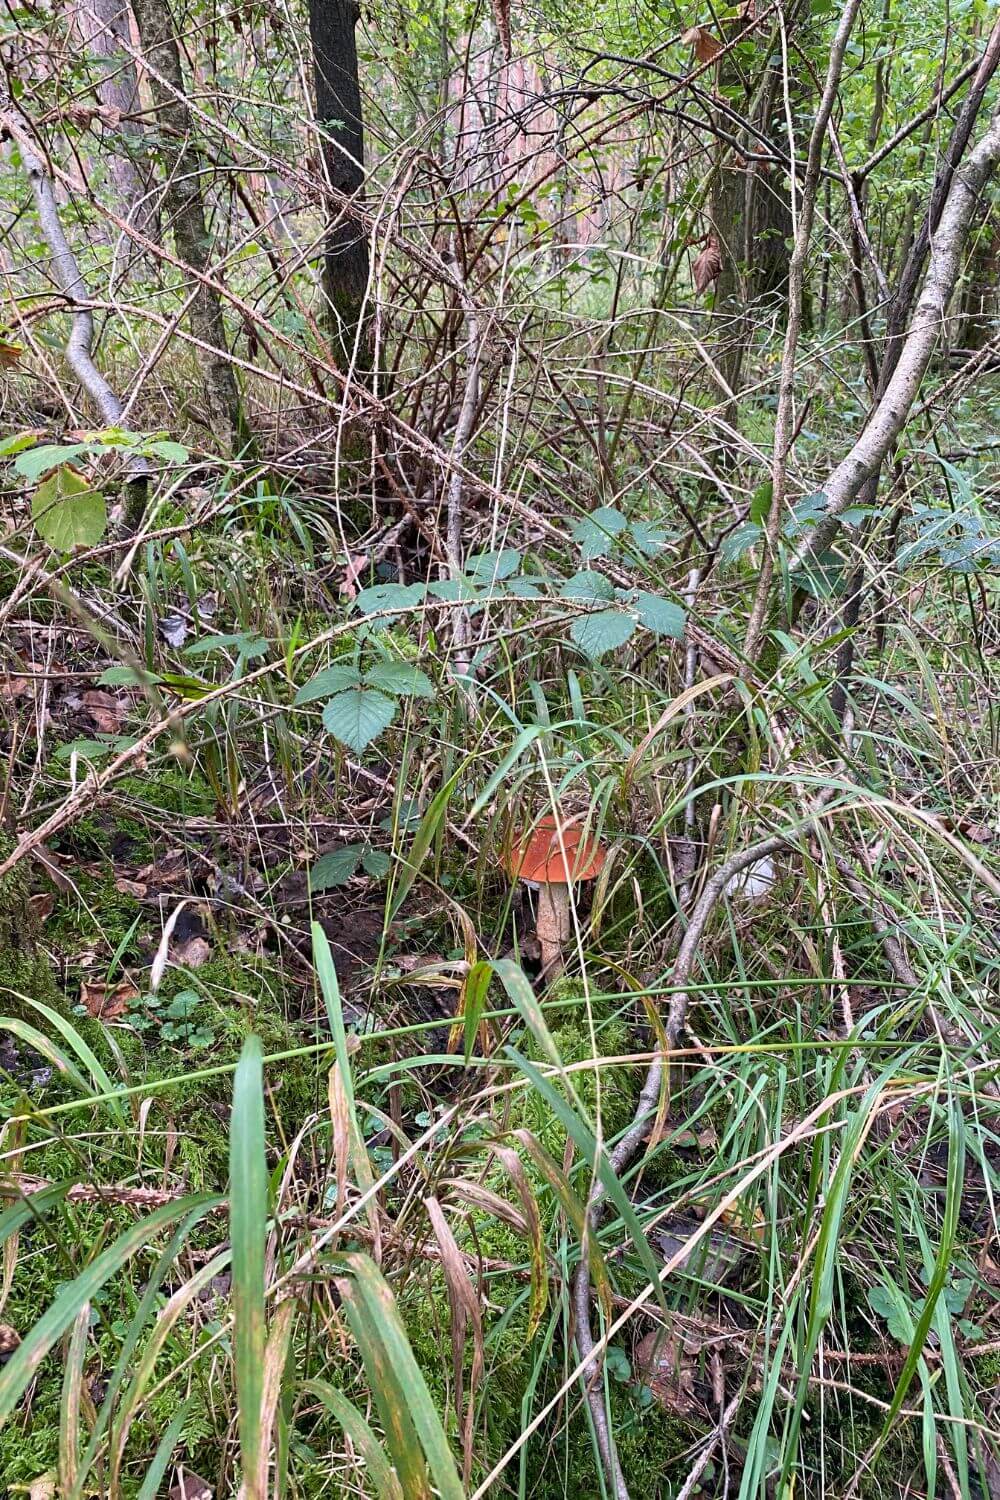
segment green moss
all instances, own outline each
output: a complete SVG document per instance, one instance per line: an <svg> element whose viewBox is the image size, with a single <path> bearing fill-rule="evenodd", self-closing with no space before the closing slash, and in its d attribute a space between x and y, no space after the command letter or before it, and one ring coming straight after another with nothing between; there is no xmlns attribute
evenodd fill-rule
<svg viewBox="0 0 1000 1500"><path fill-rule="evenodd" d="M61 1000L51 968L41 948L39 925L30 902L26 861L22 861L0 880L0 997L5 1013L16 1009L20 999L26 998L58 1006ZM7 836L0 832L0 860L10 853L14 845Z"/></svg>

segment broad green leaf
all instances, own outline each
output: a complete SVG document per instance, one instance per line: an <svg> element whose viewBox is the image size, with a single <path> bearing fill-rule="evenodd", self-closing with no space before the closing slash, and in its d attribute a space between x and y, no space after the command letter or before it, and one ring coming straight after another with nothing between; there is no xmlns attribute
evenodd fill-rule
<svg viewBox="0 0 1000 1500"><path fill-rule="evenodd" d="M122 665L117 665L105 669L96 680L99 686L134 685L142 686L156 685L164 681L158 674Z"/></svg>
<svg viewBox="0 0 1000 1500"><path fill-rule="evenodd" d="M322 717L326 729L350 750L359 753L393 722L396 712L396 701L382 693L369 688L355 688L338 694L326 703Z"/></svg>
<svg viewBox="0 0 1000 1500"><path fill-rule="evenodd" d="M759 527L763 526L769 516L773 492L773 484L771 480L767 480L757 487L752 497L749 512L749 520Z"/></svg>
<svg viewBox="0 0 1000 1500"><path fill-rule="evenodd" d="M367 615L377 613L384 610L396 610L414 607L424 602L427 590L424 584L403 585L390 583L374 585L361 591L354 602L353 608L356 612Z"/></svg>
<svg viewBox="0 0 1000 1500"><path fill-rule="evenodd" d="M597 603L614 601L615 595L614 587L609 580L594 570L585 569L575 574L563 584L559 591L560 598Z"/></svg>
<svg viewBox="0 0 1000 1500"><path fill-rule="evenodd" d="M685 627L685 613L682 608L670 601L650 592L639 591L633 606L641 624L654 633L677 639L683 639Z"/></svg>
<svg viewBox="0 0 1000 1500"><path fill-rule="evenodd" d="M575 644L592 660L597 660L604 654L625 644L635 632L636 622L627 615L617 610L603 610L584 615L572 622L570 635Z"/></svg>
<svg viewBox="0 0 1000 1500"><path fill-rule="evenodd" d="M314 893L347 883L355 874L361 862L365 849L364 845L356 843L327 852L320 857L311 868L309 874L309 886Z"/></svg>
<svg viewBox="0 0 1000 1500"><path fill-rule="evenodd" d="M582 559L586 562L605 556L611 551L615 537L619 535L626 529L627 520L618 509L612 506L600 506L588 515L577 520L572 529L573 537L580 547Z"/></svg>
<svg viewBox="0 0 1000 1500"><path fill-rule="evenodd" d="M633 542L637 550L645 557L653 557L658 555L668 543L670 536L664 529L644 521L636 521L631 523L630 530Z"/></svg>
<svg viewBox="0 0 1000 1500"><path fill-rule="evenodd" d="M31 483L52 470L77 458L88 455L92 452L93 445L86 442L68 445L46 444L19 453L14 464L15 471Z"/></svg>
<svg viewBox="0 0 1000 1500"><path fill-rule="evenodd" d="M266 1335L264 1302L267 1193L262 1053L259 1040L251 1035L245 1042L235 1076L230 1131L230 1233L232 1249L232 1294L234 1318L236 1390L245 1500L264 1500L259 1481L262 1434L261 1419Z"/></svg>
<svg viewBox="0 0 1000 1500"><path fill-rule="evenodd" d="M367 874L374 879L381 881L387 876L391 867L391 858L383 851L374 849L367 846L362 856L362 865Z"/></svg>
<svg viewBox="0 0 1000 1500"><path fill-rule="evenodd" d="M335 664L321 671L297 691L293 700L294 706L300 706L316 700L326 699L351 688L361 687L361 675L356 667L346 664Z"/></svg>
<svg viewBox="0 0 1000 1500"><path fill-rule="evenodd" d="M56 551L67 555L80 547L93 547L99 544L105 534L107 515L104 498L82 475L66 464L39 485L32 498L32 519L41 538Z"/></svg>
<svg viewBox="0 0 1000 1500"><path fill-rule="evenodd" d="M761 540L762 534L761 527L751 522L737 527L724 538L719 547L719 558L725 564L736 562Z"/></svg>
<svg viewBox="0 0 1000 1500"><path fill-rule="evenodd" d="M206 655L217 650L234 649L245 658L250 660L259 658L268 651L268 642L258 635L240 632L208 636L187 646L183 653L188 656L197 656Z"/></svg>
<svg viewBox="0 0 1000 1500"><path fill-rule="evenodd" d="M436 695L433 683L422 670L409 663L399 662L385 662L378 664L367 671L364 678L365 684L397 696L415 696L423 698L432 698Z"/></svg>
<svg viewBox="0 0 1000 1500"><path fill-rule="evenodd" d="M481 583L488 583L494 580L504 580L516 573L522 561L520 552L514 547L472 555L464 562L464 570L469 577Z"/></svg>
<svg viewBox="0 0 1000 1500"><path fill-rule="evenodd" d="M464 576L434 581L428 585L428 594L445 602L458 602L463 601L471 603L479 601L487 597L470 578Z"/></svg>

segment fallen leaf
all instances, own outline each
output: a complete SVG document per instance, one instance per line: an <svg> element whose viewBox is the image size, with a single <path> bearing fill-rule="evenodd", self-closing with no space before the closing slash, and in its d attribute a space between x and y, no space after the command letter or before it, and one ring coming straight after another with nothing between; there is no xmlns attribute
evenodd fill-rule
<svg viewBox="0 0 1000 1500"><path fill-rule="evenodd" d="M101 689L88 689L82 694L81 705L89 715L98 731L105 733L116 733L120 726L125 710L125 703L113 695Z"/></svg>
<svg viewBox="0 0 1000 1500"><path fill-rule="evenodd" d="M10 368L17 364L23 352L23 347L0 339L0 367Z"/></svg>
<svg viewBox="0 0 1000 1500"><path fill-rule="evenodd" d="M124 1014L130 1002L137 997L138 991L134 985L126 981L113 988L103 983L89 983L83 980L80 991L80 1000L92 1018L102 1021L110 1021Z"/></svg>
<svg viewBox="0 0 1000 1500"><path fill-rule="evenodd" d="M703 1412L703 1405L695 1394L695 1374L701 1347L699 1343L670 1328L659 1328L646 1335L636 1348L634 1364L637 1372L659 1403L667 1410L683 1416L692 1416Z"/></svg>
<svg viewBox="0 0 1000 1500"><path fill-rule="evenodd" d="M204 938L200 936L195 936L173 948L171 954L172 962L191 969L200 967L210 959L212 951L210 943Z"/></svg>
<svg viewBox="0 0 1000 1500"><path fill-rule="evenodd" d="M183 617L179 615L169 615L160 619L157 623L157 630L161 637L168 645L177 648L183 645L189 633L189 626Z"/></svg>
<svg viewBox="0 0 1000 1500"><path fill-rule="evenodd" d="M695 260L692 266L694 287L697 294L701 295L718 280L723 268L723 261L719 242L715 234L710 234L704 247Z"/></svg>
<svg viewBox="0 0 1000 1500"><path fill-rule="evenodd" d="M682 35L681 42L692 47L698 62L703 63L708 63L714 60L723 49L722 44L704 27L699 26L691 28Z"/></svg>
<svg viewBox="0 0 1000 1500"><path fill-rule="evenodd" d="M0 1322L0 1365L4 1364L13 1354L21 1343L21 1336L13 1326Z"/></svg>
<svg viewBox="0 0 1000 1500"><path fill-rule="evenodd" d="M127 895L139 900L143 899L147 893L147 886L141 882L123 877L118 877L115 881L115 888L119 893Z"/></svg>
<svg viewBox="0 0 1000 1500"><path fill-rule="evenodd" d="M351 600L356 598L358 591L356 584L368 561L367 554L350 554L343 579L340 585L340 593Z"/></svg>
<svg viewBox="0 0 1000 1500"><path fill-rule="evenodd" d="M0 698L14 699L32 696L32 684L30 680L23 677L15 677L6 674L0 684Z"/></svg>
<svg viewBox="0 0 1000 1500"><path fill-rule="evenodd" d="M52 1471L47 1471L30 1482L27 1488L28 1500L55 1500L57 1481L56 1476Z"/></svg>
<svg viewBox="0 0 1000 1500"><path fill-rule="evenodd" d="M48 891L34 894L30 898L30 905L37 921L41 924L45 922L51 914L55 904L55 892Z"/></svg>

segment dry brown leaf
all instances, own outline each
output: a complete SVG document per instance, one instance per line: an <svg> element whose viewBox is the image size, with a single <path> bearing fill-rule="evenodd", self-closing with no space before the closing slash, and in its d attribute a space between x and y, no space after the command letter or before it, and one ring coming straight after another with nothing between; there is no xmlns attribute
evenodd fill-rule
<svg viewBox="0 0 1000 1500"><path fill-rule="evenodd" d="M113 1020L125 1013L130 1002L137 997L138 991L134 985L126 981L113 988L103 983L90 983L83 980L80 991L80 1000L92 1018L103 1021Z"/></svg>
<svg viewBox="0 0 1000 1500"><path fill-rule="evenodd" d="M28 1500L53 1500L56 1495L57 1479L53 1472L47 1471L30 1482L27 1488Z"/></svg>
<svg viewBox="0 0 1000 1500"><path fill-rule="evenodd" d="M196 935L177 945L172 949L171 956L174 963L192 969L200 967L210 959L212 951L210 943L203 937Z"/></svg>
<svg viewBox="0 0 1000 1500"><path fill-rule="evenodd" d="M0 339L0 368L4 367L9 368L17 364L23 353L23 346L8 342Z"/></svg>
<svg viewBox="0 0 1000 1500"><path fill-rule="evenodd" d="M463 1482L468 1487L473 1455L473 1424L476 1393L484 1371L484 1342L479 1297L472 1283L462 1255L440 1203L432 1195L423 1199L430 1222L440 1248L450 1310L455 1410L463 1441ZM463 1396L466 1334L470 1322L473 1330L473 1355L469 1381L469 1400L466 1408Z"/></svg>
<svg viewBox="0 0 1000 1500"><path fill-rule="evenodd" d="M51 914L55 904L55 893L51 891L35 893L30 898L30 905L35 917L40 924L44 923Z"/></svg>
<svg viewBox="0 0 1000 1500"><path fill-rule="evenodd" d="M703 1413L703 1406L695 1394L695 1375L700 1346L697 1341L684 1337L683 1333L667 1328L659 1328L648 1334L641 1340L635 1351L635 1368L660 1404L667 1410L682 1416L691 1416Z"/></svg>
<svg viewBox="0 0 1000 1500"><path fill-rule="evenodd" d="M127 895L139 900L143 899L147 893L147 886L142 882L118 876L115 880L115 888L119 893Z"/></svg>
<svg viewBox="0 0 1000 1500"><path fill-rule="evenodd" d="M716 282L722 271L723 265L721 250L718 239L714 234L710 234L704 247L695 260L692 267L694 287L697 294L701 295Z"/></svg>
<svg viewBox="0 0 1000 1500"><path fill-rule="evenodd" d="M13 700L23 697L30 697L33 691L31 682L28 678L6 675L0 683L0 697Z"/></svg>
<svg viewBox="0 0 1000 1500"><path fill-rule="evenodd" d="M17 1330L11 1325L0 1322L0 1364L5 1363L20 1345L21 1337Z"/></svg>
<svg viewBox="0 0 1000 1500"><path fill-rule="evenodd" d="M723 49L722 45L705 27L697 26L691 28L682 35L681 42L692 47L697 61L702 64L712 62Z"/></svg>
<svg viewBox="0 0 1000 1500"><path fill-rule="evenodd" d="M340 585L340 594L353 601L358 594L357 582L368 563L367 554L360 553L349 555L344 577Z"/></svg>
<svg viewBox="0 0 1000 1500"><path fill-rule="evenodd" d="M98 732L116 733L121 723L126 707L124 701L101 689L88 689L81 695L81 704L92 720Z"/></svg>

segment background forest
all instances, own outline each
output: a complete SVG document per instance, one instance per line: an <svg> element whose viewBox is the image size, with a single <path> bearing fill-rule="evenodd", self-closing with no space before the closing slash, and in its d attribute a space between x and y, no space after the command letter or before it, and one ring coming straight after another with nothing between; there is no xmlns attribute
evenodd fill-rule
<svg viewBox="0 0 1000 1500"><path fill-rule="evenodd" d="M1000 535L1000 18L988 0L707 0L702 10L640 0L434 0L5 0L0 38L0 1489L35 1500L659 1497L1000 1497L1000 701L997 690Z"/></svg>

